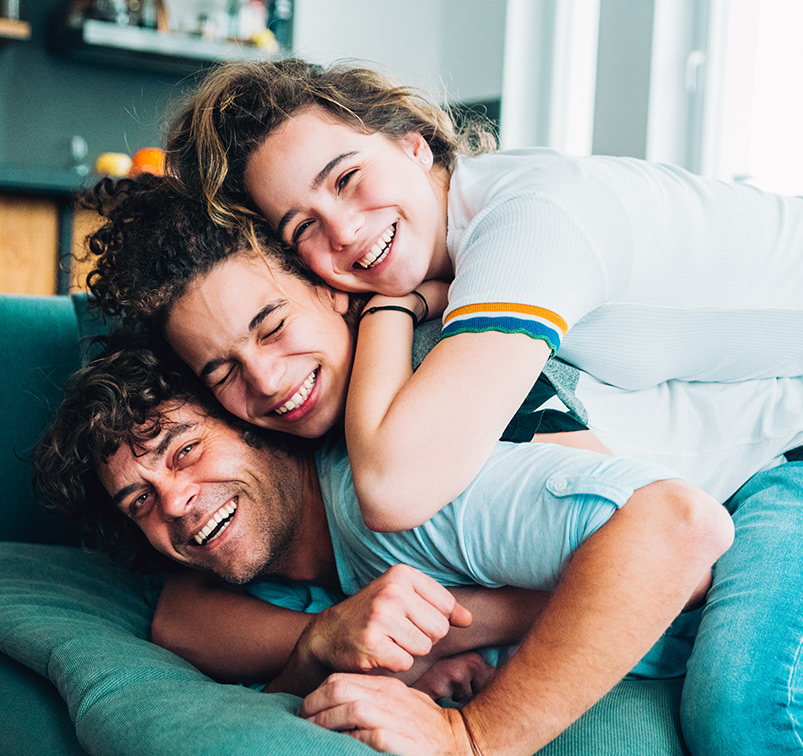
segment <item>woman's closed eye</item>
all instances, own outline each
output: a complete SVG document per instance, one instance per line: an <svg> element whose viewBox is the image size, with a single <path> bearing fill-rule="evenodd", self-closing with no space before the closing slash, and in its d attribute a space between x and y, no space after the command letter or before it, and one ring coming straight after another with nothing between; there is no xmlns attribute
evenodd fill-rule
<svg viewBox="0 0 803 756"><path fill-rule="evenodd" d="M230 368L223 376L219 378L214 378L210 377L211 380L208 381L208 385L211 390L215 392L224 387L232 376L234 372L234 368Z"/></svg>

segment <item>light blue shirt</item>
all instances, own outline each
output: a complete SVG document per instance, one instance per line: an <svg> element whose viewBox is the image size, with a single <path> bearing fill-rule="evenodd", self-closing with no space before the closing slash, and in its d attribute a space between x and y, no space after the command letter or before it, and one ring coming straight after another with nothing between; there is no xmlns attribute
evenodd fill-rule
<svg viewBox="0 0 803 756"><path fill-rule="evenodd" d="M329 442L315 455L341 587L347 595L355 593L397 563L409 564L446 586L512 586L553 591L573 553L644 485L677 476L666 467L647 461L608 456L550 444L519 444L499 442L487 463L466 491L418 528L394 533L377 533L368 529L362 521L344 441ZM663 678L682 675L699 613L683 614L631 673L635 677ZM337 596L303 592L271 589L273 597L260 592L258 583L248 590L278 604L304 610L304 595L315 612ZM280 596L287 591L289 600Z"/></svg>

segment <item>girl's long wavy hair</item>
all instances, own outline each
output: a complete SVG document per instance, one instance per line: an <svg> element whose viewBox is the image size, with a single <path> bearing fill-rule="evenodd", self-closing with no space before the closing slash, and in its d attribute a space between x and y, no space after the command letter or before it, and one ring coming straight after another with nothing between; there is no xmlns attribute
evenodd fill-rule
<svg viewBox="0 0 803 756"><path fill-rule="evenodd" d="M314 106L322 108L337 120L363 133L381 133L393 139L399 139L412 132L419 132L430 146L435 163L451 171L457 153L472 154L495 149L496 143L489 123L479 118L469 119L459 128L448 107L435 104L420 90L398 84L376 71L347 64L338 64L325 68L297 58L271 62L241 62L225 64L212 71L185 103L170 127L167 143L167 170L185 184L188 190L199 195L214 222L223 226L235 225L258 212L244 189L244 175L250 156L274 130L300 110Z"/></svg>

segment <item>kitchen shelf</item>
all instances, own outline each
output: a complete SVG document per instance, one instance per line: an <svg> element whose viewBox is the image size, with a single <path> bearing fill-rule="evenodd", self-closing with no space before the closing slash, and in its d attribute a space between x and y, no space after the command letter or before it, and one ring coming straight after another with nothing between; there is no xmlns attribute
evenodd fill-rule
<svg viewBox="0 0 803 756"><path fill-rule="evenodd" d="M258 60L275 59L280 54L242 41L209 41L193 35L159 31L87 19L74 26L68 25L53 29L52 43L59 52L77 60L174 73L191 73L217 62L236 60Z"/></svg>
<svg viewBox="0 0 803 756"><path fill-rule="evenodd" d="M8 40L28 40L31 36L31 27L29 23L0 17L0 42Z"/></svg>
<svg viewBox="0 0 803 756"><path fill-rule="evenodd" d="M46 196L70 197L86 186L90 185L90 179L79 175L75 170L52 168L45 166L31 166L4 164L0 164L0 193L16 193Z"/></svg>

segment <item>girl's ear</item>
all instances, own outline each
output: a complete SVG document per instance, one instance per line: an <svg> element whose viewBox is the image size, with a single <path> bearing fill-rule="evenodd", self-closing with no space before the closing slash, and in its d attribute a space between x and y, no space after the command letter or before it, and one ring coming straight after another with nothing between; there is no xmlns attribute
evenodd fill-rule
<svg viewBox="0 0 803 756"><path fill-rule="evenodd" d="M410 132L401 139L402 149L416 162L421 164L427 170L433 165L433 157L431 149L428 143L419 132Z"/></svg>

